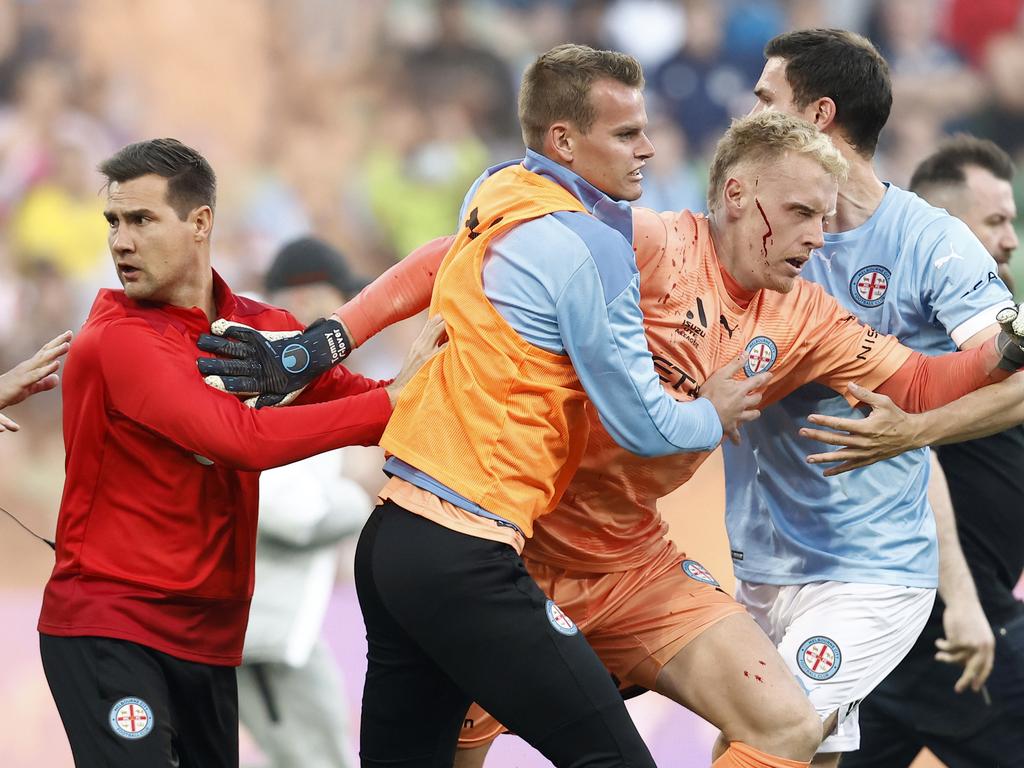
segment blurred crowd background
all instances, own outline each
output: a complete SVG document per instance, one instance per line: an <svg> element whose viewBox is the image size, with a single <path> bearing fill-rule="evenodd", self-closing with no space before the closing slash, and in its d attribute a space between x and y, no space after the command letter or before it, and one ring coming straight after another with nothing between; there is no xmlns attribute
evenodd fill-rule
<svg viewBox="0 0 1024 768"><path fill-rule="evenodd" d="M912 168L944 134L962 129L995 140L1024 164L1024 0L342 0L0 0L0 371L10 367L62 330L79 328L99 287L118 285L106 249L102 183L95 165L125 143L157 136L176 137L204 152L219 175L219 193L213 244L214 265L238 291L259 291L263 271L281 243L312 233L341 248L356 272L372 278L424 240L452 231L465 189L486 165L523 154L514 101L521 70L539 53L564 40L629 51L646 66L650 135L658 151L645 173L643 204L658 209L703 208L706 165L715 142L731 117L748 112L765 42L780 31L811 26L837 26L864 32L880 47L892 66L896 102L877 155L881 177L905 186ZM0 437L0 504L46 536L53 532L63 475L59 397L49 393L9 410L23 431ZM52 563L45 549L4 520L0 522L0 588L40 589ZM352 357L353 367L381 377L396 371L409 333L400 329ZM370 490L380 474L368 473Z"/></svg>

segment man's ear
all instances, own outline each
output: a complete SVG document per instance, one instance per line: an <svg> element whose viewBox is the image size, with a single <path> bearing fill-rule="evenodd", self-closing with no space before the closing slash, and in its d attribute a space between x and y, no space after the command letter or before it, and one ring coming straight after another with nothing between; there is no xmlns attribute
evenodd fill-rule
<svg viewBox="0 0 1024 768"><path fill-rule="evenodd" d="M837 110L835 102L829 97L821 97L813 104L814 110L810 117L815 127L822 131L828 128L834 124Z"/></svg>
<svg viewBox="0 0 1024 768"><path fill-rule="evenodd" d="M191 222L196 240L209 240L213 222L213 212L210 206L204 205L193 210L190 215Z"/></svg>
<svg viewBox="0 0 1024 768"><path fill-rule="evenodd" d="M721 201L722 206L728 218L733 219L739 218L743 213L745 208L748 203L745 185L741 180L734 176L730 176L723 186Z"/></svg>
<svg viewBox="0 0 1024 768"><path fill-rule="evenodd" d="M554 122L548 129L545 138L545 154L550 158L562 164L572 164L574 157L574 143L575 133L571 125L564 121Z"/></svg>

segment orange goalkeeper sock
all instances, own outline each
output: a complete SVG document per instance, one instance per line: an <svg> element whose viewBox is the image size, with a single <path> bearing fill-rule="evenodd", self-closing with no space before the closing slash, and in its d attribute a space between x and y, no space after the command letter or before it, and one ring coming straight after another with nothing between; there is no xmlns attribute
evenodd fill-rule
<svg viewBox="0 0 1024 768"><path fill-rule="evenodd" d="M730 742L728 749L716 760L712 764L712 768L806 768L810 765L810 761L801 761L788 759L766 753L756 749L742 742Z"/></svg>

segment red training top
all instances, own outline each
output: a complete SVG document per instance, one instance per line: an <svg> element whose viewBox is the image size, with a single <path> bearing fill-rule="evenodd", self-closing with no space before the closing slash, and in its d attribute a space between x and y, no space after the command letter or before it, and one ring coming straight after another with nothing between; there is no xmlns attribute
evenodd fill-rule
<svg viewBox="0 0 1024 768"><path fill-rule="evenodd" d="M38 628L41 633L60 636L100 636L130 640L182 659L217 665L239 665L253 584L259 471L347 445L376 445L392 410L383 382L369 380L338 366L309 387L291 408L251 410L235 397L208 387L196 369L197 337L211 328L203 310L130 300L121 290L100 291L84 326L74 342L65 364L63 394L66 479L57 526L55 566L46 588ZM265 330L302 328L290 313L235 295L214 272L214 289L218 316Z"/></svg>

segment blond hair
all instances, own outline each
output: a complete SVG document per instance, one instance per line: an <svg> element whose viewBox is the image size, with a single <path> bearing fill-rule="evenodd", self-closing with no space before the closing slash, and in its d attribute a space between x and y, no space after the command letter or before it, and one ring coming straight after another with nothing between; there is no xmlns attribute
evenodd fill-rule
<svg viewBox="0 0 1024 768"><path fill-rule="evenodd" d="M781 159L787 152L809 156L841 184L847 177L848 163L825 133L818 131L810 122L776 111L764 111L758 114L735 120L718 143L709 173L708 200L709 210L715 210L720 202L725 183L734 168L743 163L765 164Z"/></svg>
<svg viewBox="0 0 1024 768"><path fill-rule="evenodd" d="M570 43L557 46L537 58L524 73L519 93L518 109L523 138L526 146L536 151L542 151L546 132L553 123L562 120L570 121L585 135L596 120L596 112L589 97L592 84L602 78L612 79L630 87L643 89L644 81L642 67L634 57L620 52L594 49L584 45Z"/></svg>

